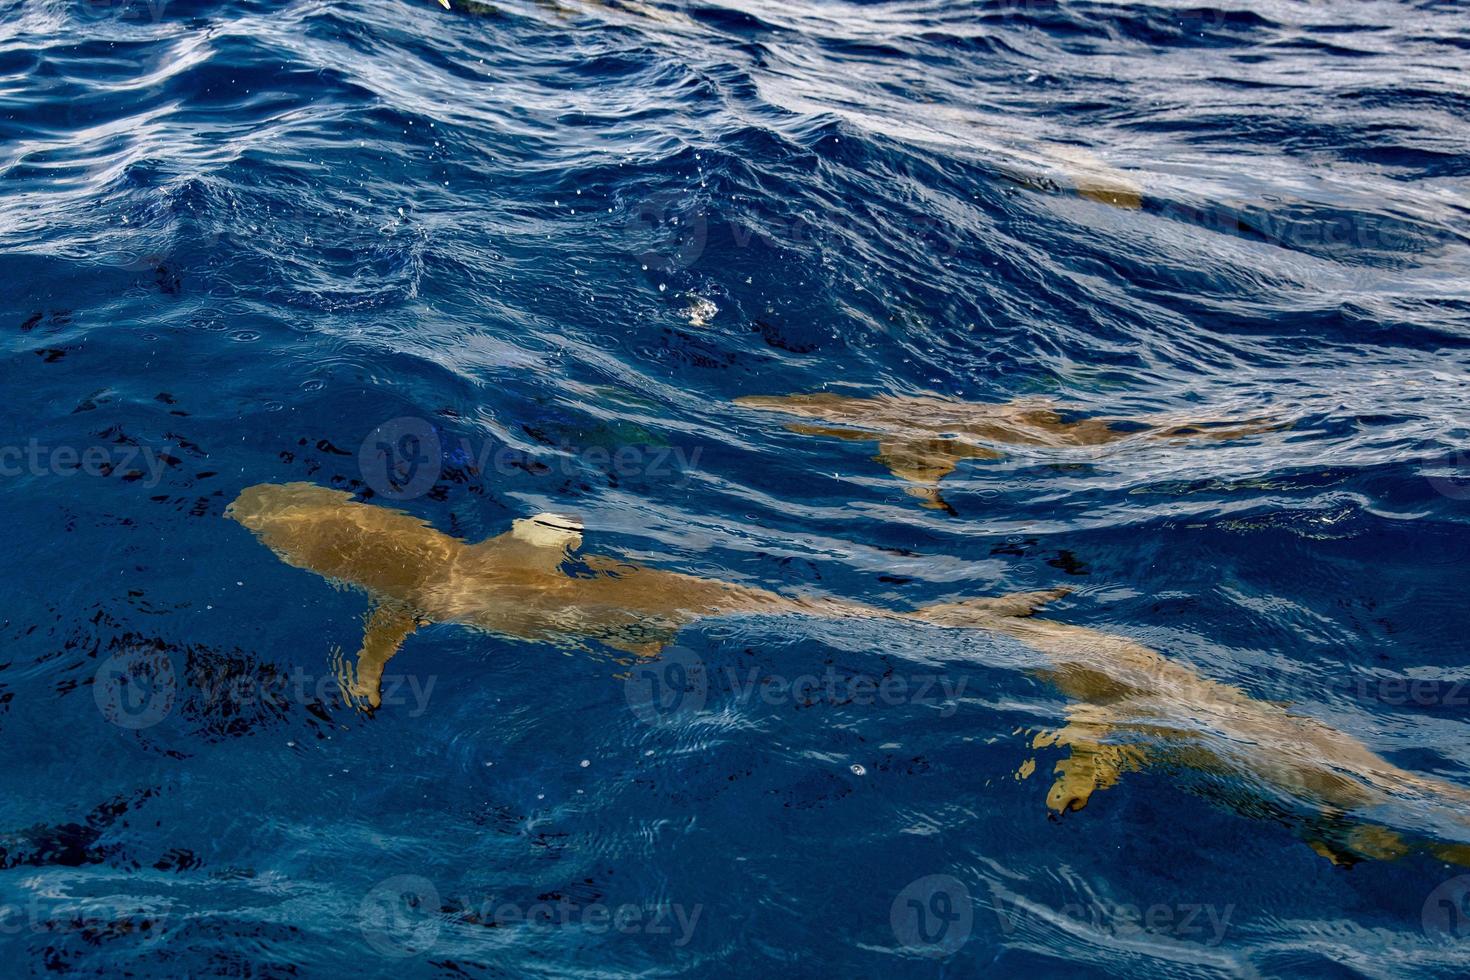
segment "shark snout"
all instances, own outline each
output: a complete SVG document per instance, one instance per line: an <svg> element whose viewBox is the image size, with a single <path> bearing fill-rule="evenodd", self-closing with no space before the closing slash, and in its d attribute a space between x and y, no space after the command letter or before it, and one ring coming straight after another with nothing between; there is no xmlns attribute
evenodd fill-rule
<svg viewBox="0 0 1470 980"><path fill-rule="evenodd" d="M253 530L259 530L274 520L318 508L325 512L337 510L352 496L346 492L303 482L280 484L263 483L244 488L225 509L224 515Z"/></svg>
<svg viewBox="0 0 1470 980"><path fill-rule="evenodd" d="M265 483L245 488L237 496L225 509L224 516L248 527L257 527L264 515L267 495L270 486Z"/></svg>

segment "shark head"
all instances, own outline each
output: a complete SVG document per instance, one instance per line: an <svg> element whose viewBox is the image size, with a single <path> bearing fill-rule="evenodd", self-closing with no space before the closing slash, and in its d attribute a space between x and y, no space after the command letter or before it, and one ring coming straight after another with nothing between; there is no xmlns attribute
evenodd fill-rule
<svg viewBox="0 0 1470 980"><path fill-rule="evenodd" d="M245 488L225 510L225 516L256 532L266 531L283 522L311 515L339 511L352 497L348 492L302 482L281 484L258 484Z"/></svg>
<svg viewBox="0 0 1470 980"><path fill-rule="evenodd" d="M337 582L358 586L378 596L404 598L442 576L464 546L410 513L354 500L349 492L302 482L255 485L242 490L224 514L244 527L284 562Z"/></svg>

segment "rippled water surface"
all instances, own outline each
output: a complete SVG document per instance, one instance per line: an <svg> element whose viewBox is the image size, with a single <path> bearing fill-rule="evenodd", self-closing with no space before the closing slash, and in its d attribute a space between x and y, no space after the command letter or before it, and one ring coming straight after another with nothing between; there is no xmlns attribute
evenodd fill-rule
<svg viewBox="0 0 1470 980"><path fill-rule="evenodd" d="M0 624L0 939L8 972L152 977L849 976L1460 976L1470 969L1470 809L1451 790L1470 787L1470 451L1470 9L1458 2L1281 1L1217 7L1178 2L635 0L289 0L0 0L0 462L9 572ZM519 642L445 622L420 627L390 664L379 710L344 702L338 674L361 642L367 597L280 560L223 511L244 486L298 481L340 488L474 542L541 511L580 519L584 551L760 588L894 609L1066 585L1044 616L1138 641L1199 677L1166 718L1101 741L1209 744L1218 762L1129 766L1076 813L1049 807L1058 730L1079 712L1038 651L1004 630L942 630L900 620L754 615L696 621L650 661L595 643ZM1092 445L1008 444L935 480L913 478L914 449L735 401L810 392L919 398L890 413L953 446L941 404L1054 405L1062 423L1103 416L1135 437ZM1249 760L1314 761L1233 719L1273 701L1441 788L1347 812L1300 786L1258 780ZM1177 424L1255 421L1239 438L1150 437L1158 416ZM1247 708L1206 710L1231 685Z"/></svg>

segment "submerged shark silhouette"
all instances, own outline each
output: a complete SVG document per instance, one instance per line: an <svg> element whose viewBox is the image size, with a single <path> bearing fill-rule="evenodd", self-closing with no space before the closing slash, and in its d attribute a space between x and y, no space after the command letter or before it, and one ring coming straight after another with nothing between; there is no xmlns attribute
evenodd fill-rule
<svg viewBox="0 0 1470 980"><path fill-rule="evenodd" d="M996 627L1046 655L1052 665L1039 672L1074 702L1061 729L1036 735L1032 748L1067 747L1071 755L1057 763L1045 804L1056 814L1083 809L1093 792L1115 785L1123 773L1153 766L1232 777L1225 796L1245 792L1257 813L1282 799L1285 811L1305 805L1315 812L1307 842L1335 863L1350 863L1361 858L1397 858L1413 849L1397 831L1364 820L1371 813L1421 810L1420 816L1439 818L1470 836L1470 790L1437 778L1413 773L1387 761L1353 736L1277 703L1255 699L1239 688L1203 677L1190 667L1124 637L1039 618L996 620ZM1444 859L1470 865L1470 844L1429 843L1428 849ZM1430 839L1438 834L1419 819L1420 828L1406 828ZM1036 768L1034 758L1023 765L1017 775L1024 779Z"/></svg>
<svg viewBox="0 0 1470 980"><path fill-rule="evenodd" d="M548 513L516 520L509 531L478 543L464 543L403 512L355 501L349 493L306 483L259 484L243 490L226 511L288 564L367 592L373 603L349 692L376 709L384 666L414 629L429 622L452 622L513 638L579 644L588 640L640 656L654 656L684 625L703 618L745 614L779 614L900 621L922 626L994 630L1014 637L1047 657L1040 673L1074 702L1064 728L1035 736L1033 748L1067 747L1071 754L1056 765L1046 804L1056 814L1082 809L1095 791L1115 785L1123 773L1153 766L1227 776L1237 791L1266 802L1276 797L1320 815L1308 842L1333 861L1399 857L1413 849L1397 831L1367 821L1367 812L1409 803L1437 811L1470 838L1470 790L1398 767L1346 733L1212 679L1133 640L1032 615L1042 606L1069 593L1065 588L939 603L904 612L822 596L788 597L760 588L651 568L604 556L579 554L582 527L572 519ZM1470 845L1435 843L1428 848L1444 859L1470 865ZM1405 828L1427 839L1436 833ZM1034 771L1034 759L1017 775Z"/></svg>
<svg viewBox="0 0 1470 980"><path fill-rule="evenodd" d="M405 512L354 501L349 493L308 483L259 484L243 490L224 513L250 530L286 563L368 592L373 602L350 691L376 709L383 667L415 629L430 622L451 622L513 638L567 643L589 640L639 656L653 656L673 639L680 628L699 619L742 614L792 614L821 617L901 620L959 627L985 626L1002 617L1028 614L1060 591L941 603L905 613L822 596L790 597L755 587L642 566L611 557L579 554L582 527L571 519L548 513L516 520L509 531L472 545L444 534Z"/></svg>
<svg viewBox="0 0 1470 980"><path fill-rule="evenodd" d="M1095 417L1067 420L1050 399L1030 398L999 404L973 403L933 396L875 396L862 398L830 393L736 397L736 405L818 420L825 424L787 423L786 429L801 434L880 443L876 460L910 485L905 492L922 500L924 507L954 512L941 496L938 485L964 459L997 459L1004 455L995 444L1060 448L1094 446L1134 439L1200 438L1226 440L1282 428L1281 424L1258 419L1239 421L1189 419L1182 416L1164 415L1130 419Z"/></svg>

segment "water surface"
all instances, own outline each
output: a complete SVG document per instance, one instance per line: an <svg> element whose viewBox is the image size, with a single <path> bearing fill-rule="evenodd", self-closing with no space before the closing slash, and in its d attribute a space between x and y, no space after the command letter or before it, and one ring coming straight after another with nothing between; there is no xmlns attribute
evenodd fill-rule
<svg viewBox="0 0 1470 980"><path fill-rule="evenodd" d="M342 704L332 664L360 642L365 599L282 563L221 513L242 486L299 479L372 493L374 446L433 445L403 506L448 534L477 541L538 510L576 514L596 551L795 594L809 590L890 607L1060 585L1075 589L1049 615L1136 638L1212 677L1332 723L1402 766L1470 787L1465 569L1470 553L1470 357L1470 13L1459 3L1330 0L1216 7L1172 2L457 2L449 12L426 0L0 0L0 445L10 570L0 650L4 945L14 971L146 976L979 976L1461 976L1470 962L1462 870L1426 854L1338 867L1308 846L1301 815L1231 784L1157 771L1130 774L1080 812L1049 820L1044 798L1057 754L1029 746L1067 707L1017 643L984 633L942 642L892 625L747 618L693 626L652 670L542 644L516 644L442 623L417 632L391 666L399 687L372 718ZM1149 441L965 462L943 484L952 513L921 507L864 443L800 436L734 398L824 390L995 401L1047 397L1079 414L1273 417L1291 427L1236 441ZM704 680L688 701L659 700L693 674Z"/></svg>

